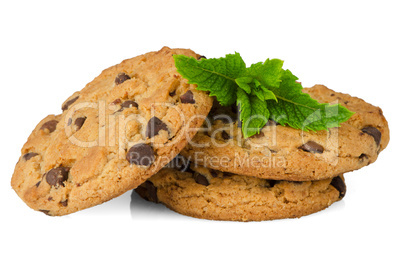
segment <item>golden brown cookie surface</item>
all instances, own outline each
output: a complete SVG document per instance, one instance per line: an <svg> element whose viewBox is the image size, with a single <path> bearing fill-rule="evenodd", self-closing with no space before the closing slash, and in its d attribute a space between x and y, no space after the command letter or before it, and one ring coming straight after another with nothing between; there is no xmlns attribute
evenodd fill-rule
<svg viewBox="0 0 402 266"><path fill-rule="evenodd" d="M301 217L324 209L345 196L346 188L342 175L334 178L316 181L295 182L289 181L281 181L262 179L241 175L230 174L202 167L198 167L191 171L183 172L176 169L164 168L135 190L140 196L150 201L162 203L171 209L182 214L198 218L216 220L249 221L257 221Z"/></svg>
<svg viewBox="0 0 402 266"><path fill-rule="evenodd" d="M190 144L180 153L199 165L218 170L262 178L301 181L316 180L333 177L343 173L358 169L374 162L379 154L387 145L389 141L389 130L387 122L380 108L367 103L360 99L349 95L335 92L321 85L317 85L311 88L307 88L303 90L315 99L323 103L339 103L355 113L350 119L338 128L332 128L327 131L307 132L284 126L278 125L270 120L258 135L244 139L236 121L236 112L235 108L214 106L210 114L211 122L209 126L205 124L204 129L200 130L192 140Z"/></svg>
<svg viewBox="0 0 402 266"><path fill-rule="evenodd" d="M22 150L22 154L16 166L11 183L18 195L33 209L42 211L50 215L64 215L102 203L138 186L155 173L178 154L195 132L201 125L212 105L212 101L206 93L196 90L194 85L190 85L177 73L172 54L182 54L199 58L199 55L190 50L163 48L157 52L151 52L122 62L105 70L82 90L75 93L62 104L62 115L50 115L41 121L32 132Z"/></svg>

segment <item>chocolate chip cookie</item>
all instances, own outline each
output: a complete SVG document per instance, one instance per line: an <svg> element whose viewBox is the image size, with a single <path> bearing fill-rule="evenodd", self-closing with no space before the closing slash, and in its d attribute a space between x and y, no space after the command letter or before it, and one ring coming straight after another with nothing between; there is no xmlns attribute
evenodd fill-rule
<svg viewBox="0 0 402 266"><path fill-rule="evenodd" d="M232 174L201 167L197 167L186 171L169 168L165 168L149 179L135 190L140 196L149 201L162 203L172 210L182 214L198 218L216 220L247 221L257 221L301 217L324 209L345 196L346 186L342 175L333 178L316 181L299 182L295 181L282 181L263 179L248 176Z"/></svg>
<svg viewBox="0 0 402 266"><path fill-rule="evenodd" d="M157 52L151 52L122 62L105 70L97 77L80 91L75 93L62 104L62 113L58 115L49 115L36 126L23 147L21 156L15 168L11 183L12 187L28 206L50 215L66 215L102 203L138 186L160 169L180 152L202 124L212 105L212 100L205 92L197 91L195 85L189 85L176 71L172 54L182 54L200 59L199 55L190 50L163 48Z"/></svg>
<svg viewBox="0 0 402 266"><path fill-rule="evenodd" d="M238 115L236 106L223 107L215 102L208 121L181 153L183 155L199 165L222 171L268 179L276 179L296 181L316 180L333 177L368 165L376 161L378 155L387 145L389 141L389 130L387 122L383 115L382 110L358 98L331 90L322 85L317 85L303 90L321 103L339 103L355 113L350 119L338 128L332 128L327 131L307 132L286 126L279 125L274 121L269 121L260 133L246 139L242 136L240 124L237 120ZM331 113L327 113L328 117L331 118Z"/></svg>

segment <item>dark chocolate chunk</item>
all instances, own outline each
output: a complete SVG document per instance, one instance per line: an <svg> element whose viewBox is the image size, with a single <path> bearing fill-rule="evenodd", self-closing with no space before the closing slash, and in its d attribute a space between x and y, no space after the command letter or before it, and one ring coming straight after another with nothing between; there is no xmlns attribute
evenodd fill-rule
<svg viewBox="0 0 402 266"><path fill-rule="evenodd" d="M308 142L300 146L299 149L300 149L307 152L317 153L322 154L324 150L323 146L313 141L308 141Z"/></svg>
<svg viewBox="0 0 402 266"><path fill-rule="evenodd" d="M50 211L48 210L38 210L41 212L47 215L49 215Z"/></svg>
<svg viewBox="0 0 402 266"><path fill-rule="evenodd" d="M227 140L231 138L227 132L223 130L221 134L222 138L222 139Z"/></svg>
<svg viewBox="0 0 402 266"><path fill-rule="evenodd" d="M195 174L194 172L193 178L194 178L196 183L206 186L210 185L209 184L209 182L207 178L207 177L197 172Z"/></svg>
<svg viewBox="0 0 402 266"><path fill-rule="evenodd" d="M339 191L339 199L341 199L345 196L346 192L346 186L344 182L340 176L336 176L338 177L333 178L330 184L331 185L336 189Z"/></svg>
<svg viewBox="0 0 402 266"><path fill-rule="evenodd" d="M115 79L115 84L118 85L126 81L127 80L131 79L127 74L123 73L119 73Z"/></svg>
<svg viewBox="0 0 402 266"><path fill-rule="evenodd" d="M361 131L373 137L377 145L379 145L381 141L381 133L377 128L373 127L366 127L361 130Z"/></svg>
<svg viewBox="0 0 402 266"><path fill-rule="evenodd" d="M141 165L144 166L148 166L152 164L155 160L155 156L152 147L146 144L142 143L135 145L128 150L126 157L127 161L131 164Z"/></svg>
<svg viewBox="0 0 402 266"><path fill-rule="evenodd" d="M66 207L68 204L68 200L67 199L63 201L60 201L60 204L64 207Z"/></svg>
<svg viewBox="0 0 402 266"><path fill-rule="evenodd" d="M86 119L86 117L80 117L76 119L74 123L74 124L76 127L77 132L79 130L80 130L84 123Z"/></svg>
<svg viewBox="0 0 402 266"><path fill-rule="evenodd" d="M160 130L164 130L168 131L167 125L158 118L154 116L149 120L147 125L146 128L146 137L151 138L158 134Z"/></svg>
<svg viewBox="0 0 402 266"><path fill-rule="evenodd" d="M70 105L71 105L80 97L78 96L75 97L67 101L62 107L62 111L64 111L68 109Z"/></svg>
<svg viewBox="0 0 402 266"><path fill-rule="evenodd" d="M24 153L23 157L25 160L26 161L30 160L31 158L38 155L38 153L30 152L25 154Z"/></svg>
<svg viewBox="0 0 402 266"><path fill-rule="evenodd" d="M128 100L124 102L123 102L121 106L122 108L126 108L137 107L138 109L138 104L134 101Z"/></svg>
<svg viewBox="0 0 402 266"><path fill-rule="evenodd" d="M66 167L57 167L48 171L46 175L46 180L49 185L53 186L57 186L57 185L65 187L64 182L65 181L68 179L68 175L70 168Z"/></svg>
<svg viewBox="0 0 402 266"><path fill-rule="evenodd" d="M41 182L42 181L38 181L35 185L36 187L40 187L39 186Z"/></svg>
<svg viewBox="0 0 402 266"><path fill-rule="evenodd" d="M53 133L51 132L55 131L56 127L58 123L58 121L56 120L51 120L46 122L41 126L40 130L43 130L48 129L49 133Z"/></svg>
<svg viewBox="0 0 402 266"><path fill-rule="evenodd" d="M359 158L359 162L362 162L368 159L368 156L366 154L362 153L358 158Z"/></svg>
<svg viewBox="0 0 402 266"><path fill-rule="evenodd" d="M147 189L142 185L140 187L139 185L136 189L135 187L135 192L141 196L139 197L141 197L146 200L149 200L148 197ZM133 193L132 196L130 197L133 197Z"/></svg>
<svg viewBox="0 0 402 266"><path fill-rule="evenodd" d="M194 97L192 91L188 90L185 94L181 95L180 98L181 102L184 103L194 104L195 102Z"/></svg>
<svg viewBox="0 0 402 266"><path fill-rule="evenodd" d="M122 103L122 101L119 97L118 99L116 99L110 103L113 105L116 105Z"/></svg>
<svg viewBox="0 0 402 266"><path fill-rule="evenodd" d="M147 181L145 182L145 186L147 190L147 192L148 200L155 203L158 203L157 190L157 189L151 181Z"/></svg>

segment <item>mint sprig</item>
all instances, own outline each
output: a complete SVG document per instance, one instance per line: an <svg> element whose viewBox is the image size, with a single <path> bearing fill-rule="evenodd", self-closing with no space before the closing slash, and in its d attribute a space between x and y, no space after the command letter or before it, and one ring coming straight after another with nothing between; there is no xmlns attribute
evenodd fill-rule
<svg viewBox="0 0 402 266"><path fill-rule="evenodd" d="M236 103L239 108L243 136L247 138L260 132L261 128L271 119L280 124L307 131L327 130L333 127L339 127L341 123L347 121L354 113L339 104L333 105L320 103L302 91L302 85L296 82L298 78L289 71L283 69L283 61L278 59L267 59L264 63L260 62L252 65L247 68L239 53L235 53L219 58L195 60L195 58L182 55L174 55L175 64L178 72L192 84L197 84L197 89L210 92L210 96L215 96L220 103L225 106L231 105Z"/></svg>
<svg viewBox="0 0 402 266"><path fill-rule="evenodd" d="M183 55L174 55L175 64L179 73L189 81L189 83L198 85L197 89L210 92L210 96L216 96L218 100L222 105L227 106L236 102L236 89L237 87L235 79L242 76L246 70L246 66L239 53L225 55L227 56L223 58L213 59L204 59L199 61L192 57L188 57Z"/></svg>

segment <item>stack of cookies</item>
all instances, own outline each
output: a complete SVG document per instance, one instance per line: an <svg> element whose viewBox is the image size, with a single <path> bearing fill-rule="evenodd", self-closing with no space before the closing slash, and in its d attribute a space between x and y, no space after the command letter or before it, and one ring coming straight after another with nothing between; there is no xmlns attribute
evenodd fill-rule
<svg viewBox="0 0 402 266"><path fill-rule="evenodd" d="M259 134L247 139L243 138L235 107L223 107L215 103L204 125L190 142L181 152L182 157L177 157L178 163L173 163L152 177L135 191L144 198L154 202L161 202L171 209L183 214L199 218L218 220L254 221L299 217L313 213L324 209L345 196L346 188L343 173L355 170L374 162L379 154L386 146L389 140L389 132L387 123L380 109L369 104L360 99L344 94L335 92L320 84L303 90L319 101L325 103L339 102L355 113L352 118L338 128L333 128L328 131L306 132L285 126L278 125L273 121L269 121Z"/></svg>
<svg viewBox="0 0 402 266"><path fill-rule="evenodd" d="M66 215L107 201L133 189L145 199L162 203L174 211L194 217L218 220L255 221L299 217L322 210L344 197L346 190L343 174L373 163L389 142L389 129L381 109L349 95L338 93L320 85L303 90L321 103L338 102L356 113L339 128L332 128L327 131L306 132L269 121L260 133L249 138L244 138L241 132L237 108L233 106L222 107L205 92L198 90L177 73L172 55L182 54L199 59L203 57L190 50L163 48L157 52L151 52L125 61L104 71L83 89L75 93L62 104L62 113L58 115L49 115L36 126L23 147L21 156L15 168L11 183L13 188L29 207L52 216Z"/></svg>

